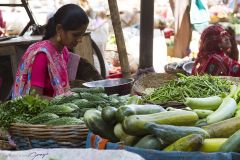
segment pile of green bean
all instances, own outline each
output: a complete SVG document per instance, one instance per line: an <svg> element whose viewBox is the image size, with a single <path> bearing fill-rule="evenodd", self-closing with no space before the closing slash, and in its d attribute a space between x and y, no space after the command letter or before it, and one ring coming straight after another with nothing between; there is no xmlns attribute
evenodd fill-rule
<svg viewBox="0 0 240 160"><path fill-rule="evenodd" d="M222 78L208 75L198 76L186 76L182 74L178 74L179 78L175 80L172 80L165 84L159 88L155 89L151 94L143 96L143 99L148 102L150 102L156 104L163 104L172 101L182 103L184 102L186 97L192 97L196 98L201 97L206 97L215 95L219 95L225 93L229 93L230 89L230 84L231 86L233 82L230 81Z"/></svg>

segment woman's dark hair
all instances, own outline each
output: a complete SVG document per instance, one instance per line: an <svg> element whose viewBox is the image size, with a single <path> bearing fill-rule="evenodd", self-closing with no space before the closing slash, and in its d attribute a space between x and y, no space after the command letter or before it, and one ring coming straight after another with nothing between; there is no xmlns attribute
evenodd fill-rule
<svg viewBox="0 0 240 160"><path fill-rule="evenodd" d="M66 4L57 10L57 11L48 21L48 22L45 27L45 33L43 39L44 40L46 40L56 35L56 26L57 24L61 24L64 30L68 31L69 30L74 30L79 28L84 25L86 25L90 22L89 21L88 17L85 12L80 6L73 4Z"/></svg>
<svg viewBox="0 0 240 160"><path fill-rule="evenodd" d="M225 29L229 34L230 35L231 49L230 53L228 53L229 57L237 61L238 61L239 56L239 52L237 47L237 43L235 39L236 35L234 30L231 26L227 26Z"/></svg>

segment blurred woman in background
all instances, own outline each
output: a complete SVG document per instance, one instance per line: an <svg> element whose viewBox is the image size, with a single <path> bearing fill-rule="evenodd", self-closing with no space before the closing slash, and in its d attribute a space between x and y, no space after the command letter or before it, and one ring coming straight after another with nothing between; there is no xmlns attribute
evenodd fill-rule
<svg viewBox="0 0 240 160"><path fill-rule="evenodd" d="M193 66L192 73L194 75L198 75L209 74L215 76L231 76L240 77L240 64L235 59L238 57L235 55L228 55L227 50L231 49L232 46L230 38L231 39L230 35L222 26L218 25L214 25L205 29L201 35L199 52Z"/></svg>

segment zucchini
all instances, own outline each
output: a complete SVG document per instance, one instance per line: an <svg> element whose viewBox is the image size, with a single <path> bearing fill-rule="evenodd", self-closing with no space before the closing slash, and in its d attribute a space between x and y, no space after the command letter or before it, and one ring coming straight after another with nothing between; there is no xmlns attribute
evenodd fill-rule
<svg viewBox="0 0 240 160"><path fill-rule="evenodd" d="M101 115L103 120L108 123L115 124L116 122L116 115L117 109L115 107L107 106L108 107L104 107L102 110Z"/></svg>
<svg viewBox="0 0 240 160"><path fill-rule="evenodd" d="M235 117L223 121L205 126L201 127L204 129L208 132L211 138L227 138L231 136L233 134L240 129L240 117Z"/></svg>
<svg viewBox="0 0 240 160"><path fill-rule="evenodd" d="M176 141L170 145L163 149L163 151L168 151L166 152L173 151L198 151L202 144L204 139L202 135L200 134L192 134L188 135Z"/></svg>
<svg viewBox="0 0 240 160"><path fill-rule="evenodd" d="M197 112L198 117L201 119L205 118L209 115L213 113L213 111L211 110L195 109L193 110L196 114Z"/></svg>
<svg viewBox="0 0 240 160"><path fill-rule="evenodd" d="M112 142L118 142L119 140L115 135L113 131L113 126L108 124L103 120L101 116L101 112L99 110L95 109L91 109L87 111L86 111L84 115L84 120L88 128L95 134L99 135L104 138L110 140Z"/></svg>
<svg viewBox="0 0 240 160"><path fill-rule="evenodd" d="M199 134L203 135L204 138L209 138L209 134L203 129L198 127L182 126L165 125L161 125L153 123L148 123L146 124L145 125L145 129L149 131L149 133L155 136L159 139L161 139L164 143L164 144L168 145L172 143L181 138L191 134Z"/></svg>
<svg viewBox="0 0 240 160"><path fill-rule="evenodd" d="M227 97L225 98L224 99L222 103L217 110L208 116L207 117L207 123L210 124L225 120L226 119L227 119L231 118L234 114L237 108L237 104L235 100L233 98Z"/></svg>
<svg viewBox="0 0 240 160"><path fill-rule="evenodd" d="M60 117L59 116L55 114L51 113L42 113L44 114L40 114L35 117L31 118L29 121L30 124L42 124L50 120L56 119Z"/></svg>
<svg viewBox="0 0 240 160"><path fill-rule="evenodd" d="M199 150L202 152L218 152L220 147L221 147L221 145L228 139L226 138L211 138L209 139L204 139L203 144Z"/></svg>
<svg viewBox="0 0 240 160"><path fill-rule="evenodd" d="M219 152L239 152L240 150L240 130L239 130L236 132L227 139L222 145L219 150Z"/></svg>
<svg viewBox="0 0 240 160"><path fill-rule="evenodd" d="M189 126L190 125L194 125L198 119L198 117L196 113L191 111L177 110L175 111L169 111L151 114L145 115L133 115L128 117L124 119L123 123L123 127L126 132L127 133L131 135L144 135L148 132L147 131L144 127L145 124L151 122L159 124L179 125Z"/></svg>
<svg viewBox="0 0 240 160"><path fill-rule="evenodd" d="M149 104L143 105L129 104L131 105L126 105L119 107L117 111L116 116L118 122L122 122L123 121L125 117L127 117L131 115L140 115L151 114L160 112L165 111L165 109L158 105L153 105Z"/></svg>
<svg viewBox="0 0 240 160"><path fill-rule="evenodd" d="M200 98L195 98L187 97L185 100L184 104L192 109L200 109L215 110L220 106L222 102L222 98L218 96L210 96L212 97Z"/></svg>
<svg viewBox="0 0 240 160"><path fill-rule="evenodd" d="M121 142L122 142L126 145L131 146L135 144L139 139L138 137L126 134L123 129L121 123L119 123L115 125L114 130L114 134L115 134L117 138L119 138Z"/></svg>
<svg viewBox="0 0 240 160"><path fill-rule="evenodd" d="M164 148L165 147L163 143L156 138L156 137L152 135L149 135L145 136L138 141L134 146L134 147L146 149L151 149L160 150Z"/></svg>

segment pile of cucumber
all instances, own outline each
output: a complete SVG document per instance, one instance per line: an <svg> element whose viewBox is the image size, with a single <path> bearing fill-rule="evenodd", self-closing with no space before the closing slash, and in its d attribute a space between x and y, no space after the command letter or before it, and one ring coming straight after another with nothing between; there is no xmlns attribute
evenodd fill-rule
<svg viewBox="0 0 240 160"><path fill-rule="evenodd" d="M130 104L119 107L107 107L101 110L95 109L88 110L84 115L84 120L89 129L94 133L113 142L122 143L126 145L140 148L161 150L166 151L191 151L214 152L240 152L240 118L238 110L240 107L239 99L240 93L240 86L230 86L230 92L228 95L214 96L195 98L187 97L184 102L187 107L182 109L169 108L165 109L159 105L141 104Z"/></svg>

